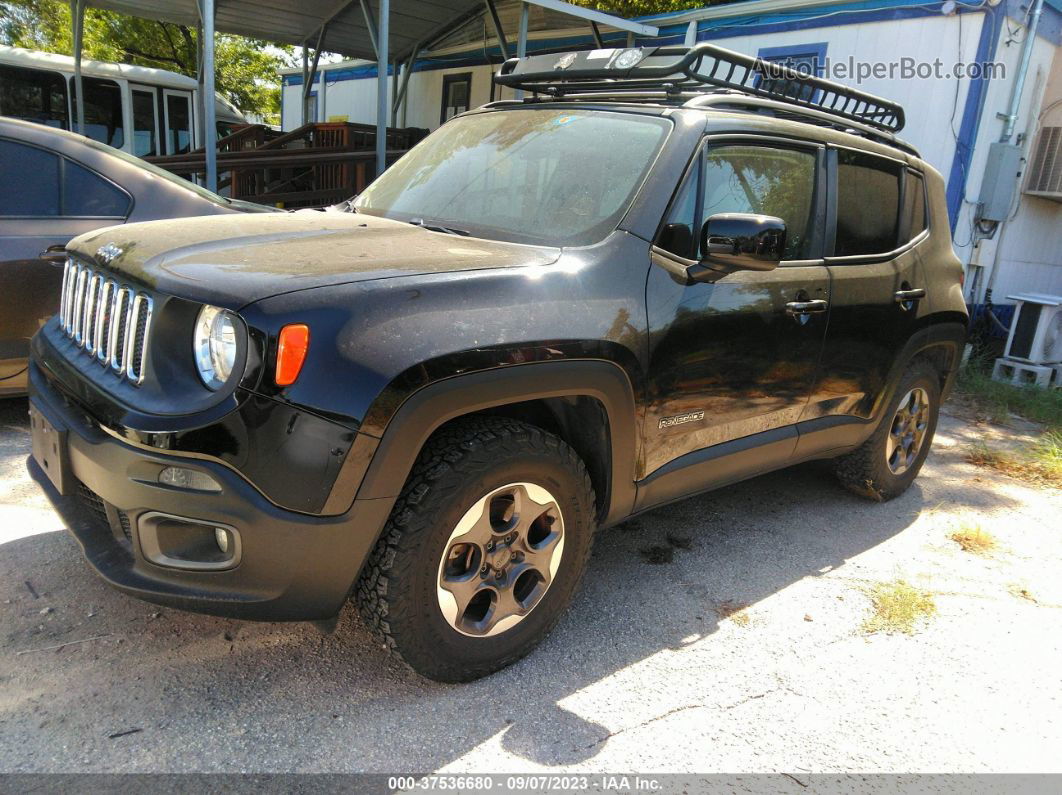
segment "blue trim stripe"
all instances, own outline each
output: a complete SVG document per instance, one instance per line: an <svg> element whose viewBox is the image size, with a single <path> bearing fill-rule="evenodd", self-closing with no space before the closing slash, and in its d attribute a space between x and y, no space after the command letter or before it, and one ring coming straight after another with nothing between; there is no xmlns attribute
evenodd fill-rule
<svg viewBox="0 0 1062 795"><path fill-rule="evenodd" d="M965 195L967 179L987 94L988 78L983 75L970 81L947 185L947 202L951 231L954 232ZM984 9L984 19L975 57L976 61L982 63L990 60L996 52L1004 14L1000 5L995 7L986 5Z"/></svg>

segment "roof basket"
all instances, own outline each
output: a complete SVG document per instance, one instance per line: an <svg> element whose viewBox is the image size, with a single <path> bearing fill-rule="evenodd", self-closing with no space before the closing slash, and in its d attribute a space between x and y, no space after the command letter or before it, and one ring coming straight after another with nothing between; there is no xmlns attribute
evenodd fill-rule
<svg viewBox="0 0 1062 795"><path fill-rule="evenodd" d="M592 95L646 100L650 94L680 100L721 89L727 89L815 110L891 133L900 131L905 124L904 109L897 103L776 63L749 56L706 43L690 47L675 46L605 49L513 58L505 62L494 79L500 85L553 97Z"/></svg>

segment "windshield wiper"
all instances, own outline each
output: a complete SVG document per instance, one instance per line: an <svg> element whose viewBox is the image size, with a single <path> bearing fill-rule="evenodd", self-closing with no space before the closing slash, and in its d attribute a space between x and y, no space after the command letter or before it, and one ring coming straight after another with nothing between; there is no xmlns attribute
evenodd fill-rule
<svg viewBox="0 0 1062 795"><path fill-rule="evenodd" d="M441 225L437 223L418 218L413 218L408 223L428 230L461 236L470 236L470 232L466 230L458 228Z"/></svg>

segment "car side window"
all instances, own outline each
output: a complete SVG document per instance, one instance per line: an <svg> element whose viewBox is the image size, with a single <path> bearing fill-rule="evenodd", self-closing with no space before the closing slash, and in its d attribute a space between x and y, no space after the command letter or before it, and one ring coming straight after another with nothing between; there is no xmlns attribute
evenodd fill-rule
<svg viewBox="0 0 1062 795"><path fill-rule="evenodd" d="M116 186L94 173L70 160L65 160L64 171L63 216L106 217L123 218L127 215L130 203L129 197Z"/></svg>
<svg viewBox="0 0 1062 795"><path fill-rule="evenodd" d="M0 138L0 184L5 188L0 193L0 216L41 217L52 217L60 215L60 158L55 153Z"/></svg>
<svg viewBox="0 0 1062 795"><path fill-rule="evenodd" d="M787 225L787 242L783 260L805 259L810 255L811 215L815 189L816 159L813 153L801 150L757 145L721 145L708 148L701 154L676 197L659 241L660 246L671 252L690 259L697 257L701 227L708 218L719 213L751 213L780 217Z"/></svg>
<svg viewBox="0 0 1062 795"><path fill-rule="evenodd" d="M882 254L894 250L897 246L899 227L901 165L889 160L850 150L838 150L835 257Z"/></svg>
<svg viewBox="0 0 1062 795"><path fill-rule="evenodd" d="M906 220L908 232L907 239L912 240L927 228L925 192L925 187L923 178L915 172L907 171L904 189L904 207L903 216Z"/></svg>

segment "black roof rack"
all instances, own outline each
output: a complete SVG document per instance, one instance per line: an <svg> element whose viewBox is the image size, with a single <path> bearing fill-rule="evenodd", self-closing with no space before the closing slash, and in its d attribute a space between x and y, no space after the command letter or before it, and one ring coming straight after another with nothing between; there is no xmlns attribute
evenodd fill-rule
<svg viewBox="0 0 1062 795"><path fill-rule="evenodd" d="M665 100L684 102L692 95L727 89L814 110L890 133L901 131L905 122L904 110L899 104L780 64L749 56L706 43L692 47L674 46L604 49L513 58L504 63L494 79L500 85L557 98L592 95L632 101Z"/></svg>

